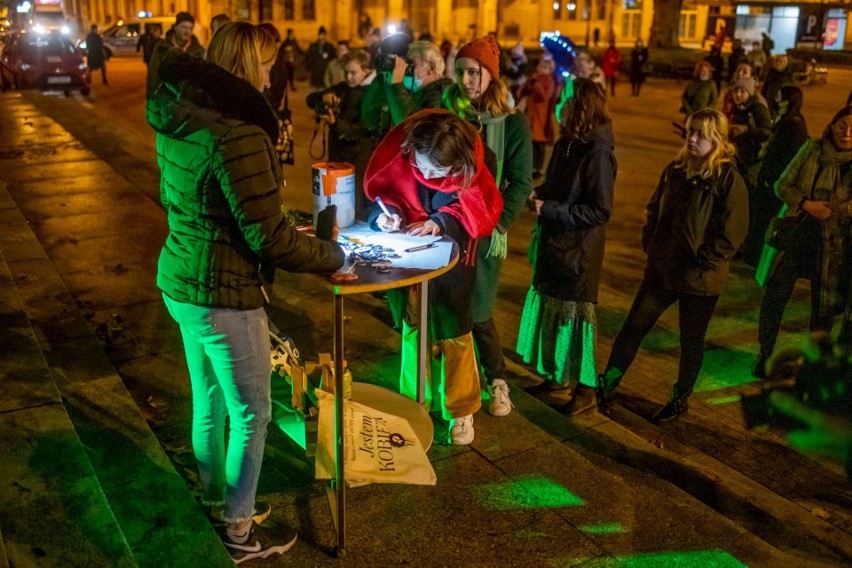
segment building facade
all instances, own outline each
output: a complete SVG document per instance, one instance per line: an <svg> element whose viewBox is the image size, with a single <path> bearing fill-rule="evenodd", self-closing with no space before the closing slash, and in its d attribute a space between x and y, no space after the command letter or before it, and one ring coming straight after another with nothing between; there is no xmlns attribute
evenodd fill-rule
<svg viewBox="0 0 852 568"><path fill-rule="evenodd" d="M283 31L291 27L299 40L306 44L314 39L319 25L326 26L331 40L348 39L357 45L361 39L358 25L365 16L386 34L390 26L398 26L405 20L416 36L428 29L437 42L468 40L495 30L504 45L519 41L528 46L536 45L541 31L557 31L572 38L577 43L606 45L613 37L619 45L630 45L638 38L647 42L653 17L653 0L259 0L62 0L67 14L76 18L85 30L92 22L103 26L137 17L138 12L167 15L187 10L196 17L196 33L203 42L209 41L209 22L213 15L224 13L232 18L257 22L270 21ZM766 31L776 40L776 52L799 44L838 50L852 43L852 26L847 26L852 0L799 0L792 2L765 0L683 0L679 30L680 44L687 47L707 47L720 28L724 27L729 40L735 37L749 43Z"/></svg>

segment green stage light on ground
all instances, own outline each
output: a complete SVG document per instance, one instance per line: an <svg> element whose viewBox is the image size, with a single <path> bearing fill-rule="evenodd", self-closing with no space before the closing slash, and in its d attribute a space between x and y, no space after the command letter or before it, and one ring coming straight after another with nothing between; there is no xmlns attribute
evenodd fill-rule
<svg viewBox="0 0 852 568"><path fill-rule="evenodd" d="M602 523L595 525L588 525L580 527L580 530L588 534L598 535L617 534L624 534L630 532L628 528L618 523Z"/></svg>
<svg viewBox="0 0 852 568"><path fill-rule="evenodd" d="M599 558L582 565L589 568L693 568L697 567L706 568L748 568L742 563L725 551L721 550L711 550L709 551L676 551L644 554L629 556L618 556L614 558Z"/></svg>
<svg viewBox="0 0 852 568"><path fill-rule="evenodd" d="M494 510L533 509L544 508L554 508L584 505L584 501L560 485L546 478L535 476L508 480L504 482L485 485L478 487L475 491L479 500L486 508Z"/></svg>
<svg viewBox="0 0 852 568"><path fill-rule="evenodd" d="M728 349L708 349L705 353L701 374L695 388L695 392L706 392L745 385L757 381L750 373L751 366L754 362L755 355L751 352Z"/></svg>
<svg viewBox="0 0 852 568"><path fill-rule="evenodd" d="M742 399L742 396L738 394L729 396L709 399L705 402L710 405L720 405L734 403L740 403Z"/></svg>

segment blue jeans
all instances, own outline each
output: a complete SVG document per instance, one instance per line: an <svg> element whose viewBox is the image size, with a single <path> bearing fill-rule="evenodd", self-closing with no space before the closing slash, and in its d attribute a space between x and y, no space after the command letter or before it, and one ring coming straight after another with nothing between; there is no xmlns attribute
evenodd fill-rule
<svg viewBox="0 0 852 568"><path fill-rule="evenodd" d="M168 312L180 326L192 388L193 402L193 418L192 441L203 489L203 502L208 505L225 505L224 519L229 522L249 521L254 511L255 497L263 456L268 423L271 417L271 365L267 318L264 309L238 310L222 308L208 308L177 302L163 295ZM225 432L226 418L231 418L227 451L225 447Z"/></svg>

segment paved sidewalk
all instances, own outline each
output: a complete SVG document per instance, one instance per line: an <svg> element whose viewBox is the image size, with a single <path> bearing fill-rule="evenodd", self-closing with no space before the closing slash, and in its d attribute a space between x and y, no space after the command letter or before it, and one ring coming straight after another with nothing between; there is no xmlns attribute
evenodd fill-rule
<svg viewBox="0 0 852 568"><path fill-rule="evenodd" d="M518 388L535 380L527 369L510 360L514 413L497 419L482 411L476 415L476 439L470 447L433 446L428 453L439 479L435 487L373 485L348 492L348 550L343 559L333 560L334 533L324 491L296 447L271 427L259 495L273 504L272 526L288 523L300 531L300 542L287 554L264 565L587 566L842 566L852 556L847 489L840 473L783 448L776 439L743 430L734 405L713 402L734 392L734 387L699 394L688 418L661 429L642 419L665 397L676 359L666 341L658 341L649 355L638 357L613 421L592 411L570 421ZM52 367L70 359L79 378L118 377L145 421L113 421L97 412L108 407L113 387L88 391L91 419L98 427L114 430L115 455L121 455L124 433L155 440L170 459L161 466L179 472L183 495L174 487L171 499L191 501L198 488L189 442L191 399L178 330L166 312L154 282L157 255L166 231L163 211L138 188L19 94L0 95L0 179L11 199L5 202L25 217L45 259L33 264L20 243L5 238L0 245L18 291L53 273L59 286L22 304L34 329L54 316L57 302L83 319L72 318L76 337L97 337L99 353L67 348L62 359L46 357ZM347 357L356 379L393 386L399 337L390 329L384 304L369 296L347 299ZM331 347L331 300L318 294L310 277L279 273L270 317L295 338L304 356L311 358ZM42 529L23 536L3 505L0 526L10 563L15 566L21 549L32 550L73 518L75 511L60 508L42 520ZM724 334L726 346L743 334L739 315L723 313L713 340ZM708 357L708 365L740 364L748 355L722 347ZM175 566L215 566L190 552L172 558ZM111 465L137 484L139 475L136 462L119 460ZM607 289L607 306L629 303L629 292ZM154 530L165 517L147 514L137 528ZM523 276L508 274L505 282L517 292L527 285ZM119 515L124 505L121 492L113 491L108 504ZM147 494L153 505L166 509L172 503L153 491ZM134 550L133 564L162 565ZM624 316L600 310L604 327ZM42 351L51 352L51 336L38 336ZM9 327L0 327L0 342L8 341ZM62 565L62 558L49 557L43 565ZM202 515L198 507L185 521L193 522ZM605 336L599 352L609 353Z"/></svg>

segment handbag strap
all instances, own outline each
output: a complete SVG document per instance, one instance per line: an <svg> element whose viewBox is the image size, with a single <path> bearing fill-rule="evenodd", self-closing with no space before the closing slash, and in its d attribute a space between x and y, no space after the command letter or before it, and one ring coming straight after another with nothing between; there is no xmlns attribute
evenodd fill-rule
<svg viewBox="0 0 852 568"><path fill-rule="evenodd" d="M284 101L284 105L283 110L288 112L289 108L289 94L286 84L285 86Z"/></svg>

